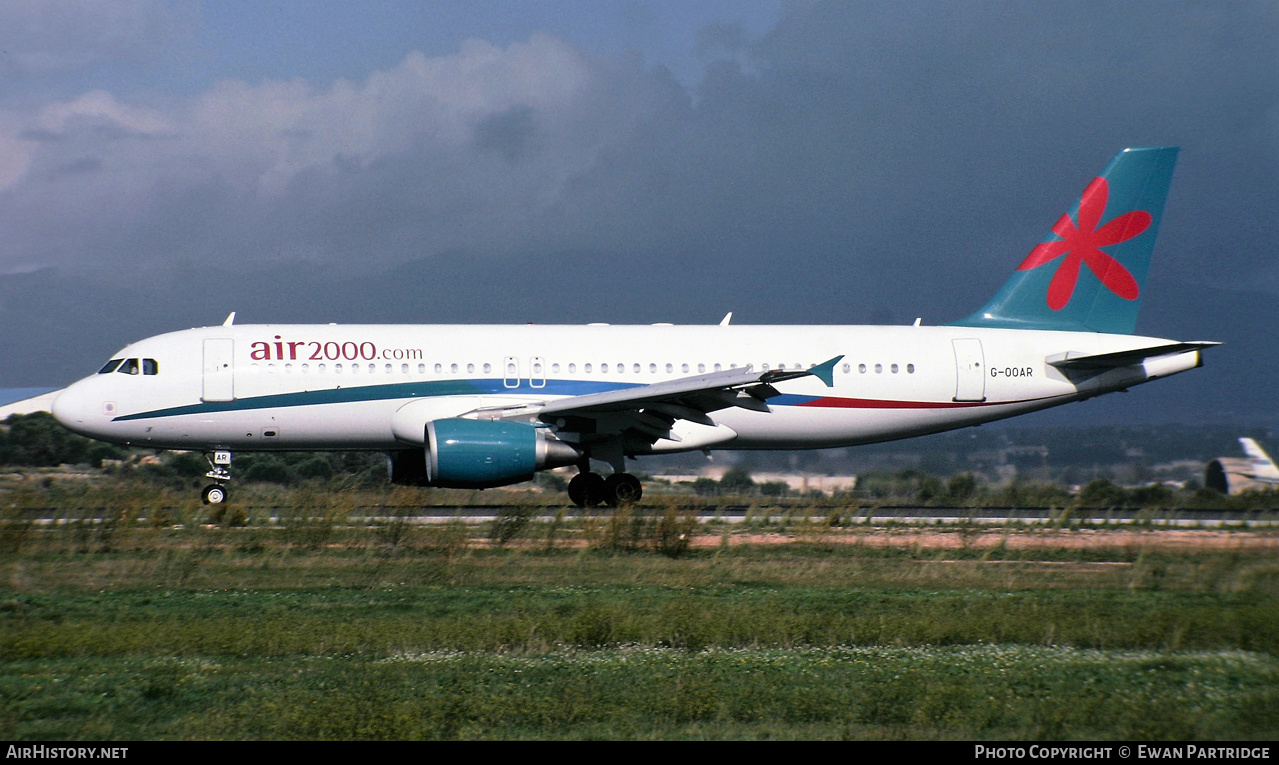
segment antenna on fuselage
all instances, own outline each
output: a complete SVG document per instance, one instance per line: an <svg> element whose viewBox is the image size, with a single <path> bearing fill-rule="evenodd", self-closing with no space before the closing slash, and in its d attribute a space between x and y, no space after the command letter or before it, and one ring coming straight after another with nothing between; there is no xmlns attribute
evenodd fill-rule
<svg viewBox="0 0 1279 765"><path fill-rule="evenodd" d="M231 311L223 323L222 326L232 326L237 312Z"/></svg>
<svg viewBox="0 0 1279 765"><path fill-rule="evenodd" d="M729 326L733 313L730 310L720 322L720 326Z"/></svg>

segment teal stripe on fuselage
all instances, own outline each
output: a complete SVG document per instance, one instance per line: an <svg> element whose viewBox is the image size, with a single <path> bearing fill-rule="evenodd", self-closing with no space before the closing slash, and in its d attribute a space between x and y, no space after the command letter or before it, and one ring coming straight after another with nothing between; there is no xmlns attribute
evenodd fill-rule
<svg viewBox="0 0 1279 765"><path fill-rule="evenodd" d="M205 402L120 416L112 421L130 421L172 416L191 415L332 404L449 396L510 394L527 395L569 396L639 387L643 384L568 380L548 380L544 386L534 387L523 379L517 387L507 387L502 378L495 379L451 380L348 387L250 397L227 402Z"/></svg>

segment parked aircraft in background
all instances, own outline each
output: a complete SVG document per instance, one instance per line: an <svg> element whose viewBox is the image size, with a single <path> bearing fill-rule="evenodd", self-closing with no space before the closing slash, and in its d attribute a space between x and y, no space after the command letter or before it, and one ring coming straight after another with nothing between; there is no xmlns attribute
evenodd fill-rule
<svg viewBox="0 0 1279 765"><path fill-rule="evenodd" d="M1252 438L1242 437L1238 439L1247 457L1246 459L1222 457L1210 462L1206 469L1205 485L1227 494L1236 495L1245 491L1279 487L1279 470L1262 447Z"/></svg>
<svg viewBox="0 0 1279 765"><path fill-rule="evenodd" d="M1264 484L1279 485L1279 471L1269 456L1254 439L1243 437L1239 441L1250 461L1250 468L1247 477Z"/></svg>
<svg viewBox="0 0 1279 765"><path fill-rule="evenodd" d="M341 449L385 451L395 482L444 487L494 487L528 480L540 469L577 465L568 493L578 506L639 500L641 483L624 469L627 457L694 450L823 448L870 443L960 428L1081 400L1198 367L1204 343L1132 335L1177 152L1174 146L1121 151L983 309L948 326L793 326L678 326L533 326L235 325L233 313L223 325L169 333L136 342L116 353L97 373L71 385L54 401L53 414L69 429L94 438L144 447L203 450L211 453L206 502L224 501L232 451ZM607 479L591 470L592 459L612 467Z"/></svg>

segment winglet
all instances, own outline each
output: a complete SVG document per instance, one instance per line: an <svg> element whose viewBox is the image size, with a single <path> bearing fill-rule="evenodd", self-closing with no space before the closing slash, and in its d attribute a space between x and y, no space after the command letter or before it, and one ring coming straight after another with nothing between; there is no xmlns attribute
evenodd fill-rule
<svg viewBox="0 0 1279 765"><path fill-rule="evenodd" d="M842 354L827 361L809 368L808 372L817 377L828 387L833 387L834 366L845 357Z"/></svg>

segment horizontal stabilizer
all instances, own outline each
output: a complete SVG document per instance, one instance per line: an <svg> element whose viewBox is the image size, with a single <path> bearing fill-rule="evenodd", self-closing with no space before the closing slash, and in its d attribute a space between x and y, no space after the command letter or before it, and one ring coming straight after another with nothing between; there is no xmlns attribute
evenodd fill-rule
<svg viewBox="0 0 1279 765"><path fill-rule="evenodd" d="M1046 359L1047 363L1061 370L1097 371L1140 364L1147 359L1164 356L1177 355L1220 345L1218 342L1201 341L1169 344L1102 354L1082 355L1070 352Z"/></svg>

